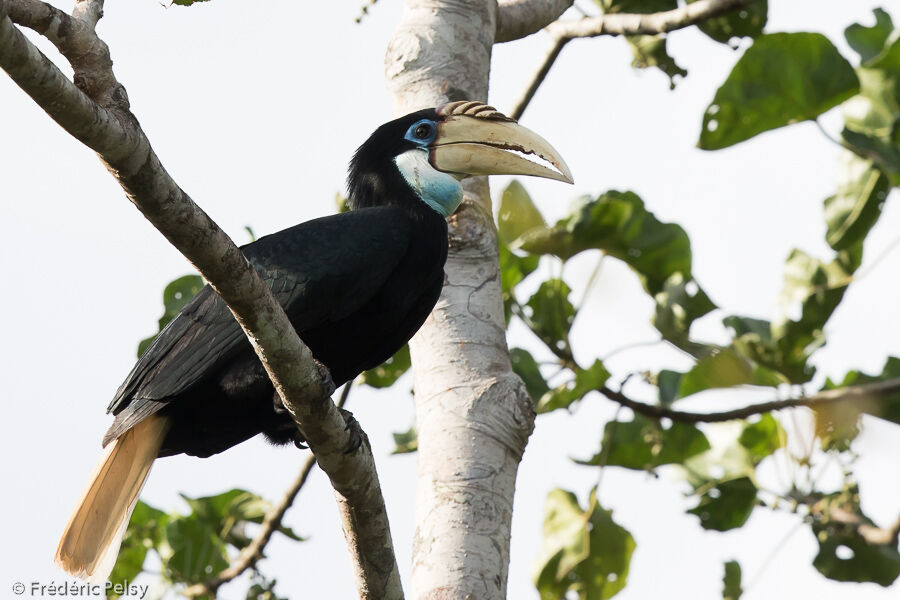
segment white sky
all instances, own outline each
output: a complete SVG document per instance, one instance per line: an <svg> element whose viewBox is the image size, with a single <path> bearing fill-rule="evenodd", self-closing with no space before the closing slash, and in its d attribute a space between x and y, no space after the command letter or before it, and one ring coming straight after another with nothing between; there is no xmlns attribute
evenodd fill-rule
<svg viewBox="0 0 900 600"><path fill-rule="evenodd" d="M99 453L107 402L132 365L137 341L155 331L164 284L191 268L136 211L93 155L58 127L4 76L0 76L0 224L0 273L6 283L0 301L6 331L0 349L5 415L0 425L2 502L7 550L0 571L0 590L18 581L64 581L66 577L50 563L59 533ZM382 74L384 51L401 10L399 1L381 0L361 27L353 24L362 0L306 4L284 0L261 3L220 0L186 9L144 0L108 3L99 31L112 49L116 73L128 90L132 106L170 173L240 243L247 241L244 224L263 235L332 211L351 153L377 125L393 117ZM672 34L669 49L690 74L673 93L661 72L634 72L624 40L577 41L568 46L522 121L555 144L576 175L574 189L544 181L525 181L549 221L561 216L573 197L615 189L634 189L661 220L679 222L692 237L696 278L723 309L699 322L695 334L722 340L722 315L775 316L783 260L794 246L829 259L821 201L834 190L836 149L809 123L774 132L727 150L708 154L695 149L703 109L731 68L737 54L692 30ZM896 597L897 588L829 582L810 566L817 547L807 526L798 529L757 579L753 579L797 518L757 508L746 527L726 534L702 532L672 472L657 480L644 474L608 468L601 487L600 499L638 543L622 600L719 598L723 560L741 560L747 600L794 598L881 600ZM574 490L583 498L598 474L567 459L593 455L614 405L592 396L572 415L541 416L519 474L508 597L535 600L530 570L539 545L544 497L553 486ZM275 538L262 569L279 580L279 592L293 598L354 598L347 558L331 493L321 474L315 474L285 521L311 541L300 545ZM900 326L896 317L900 252L893 252L852 288L828 327L830 343L816 358L823 374L839 376L852 367L878 371L887 355L900 355ZM158 462L142 498L163 509L185 508L176 493L213 494L238 486L278 499L305 455L255 440L209 460L179 457ZM350 406L372 439L403 577L409 576L415 455L390 457L392 431L405 430L413 420L408 378L389 391L353 390ZM608 262L578 324L573 344L585 361L632 342L652 339L651 305L628 270ZM864 510L882 525L900 514L896 459L900 449L897 427L869 420L856 446ZM852 21L871 23L875 1L771 1L769 31L821 30L855 61L840 33ZM539 35L495 48L491 103L509 111L550 42ZM659 348L623 352L609 363L619 377L632 369L687 366L677 354ZM868 263L890 246L900 225L896 192L866 245ZM684 406L700 410L745 403L754 396L706 394ZM583 280L595 259L578 259L566 272L573 281ZM513 332L511 344L533 343L521 329ZM222 598L244 597L239 585L223 589ZM828 114L825 127L838 131L840 114ZM777 484L778 464L764 475ZM491 185L496 195L506 181L499 177Z"/></svg>

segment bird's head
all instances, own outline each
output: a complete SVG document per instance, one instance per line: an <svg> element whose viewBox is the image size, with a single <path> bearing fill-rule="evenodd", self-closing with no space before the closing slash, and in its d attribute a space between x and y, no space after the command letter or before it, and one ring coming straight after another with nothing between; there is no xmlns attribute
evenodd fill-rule
<svg viewBox="0 0 900 600"><path fill-rule="evenodd" d="M541 137L487 105L477 102L453 102L440 107L421 110L381 125L357 151L351 163L348 180L349 202L352 209L391 204L407 205L417 211L423 204L445 217L451 215L461 203L463 193L459 181L467 176L498 174L538 176L573 183L572 176L566 164L553 147Z"/></svg>

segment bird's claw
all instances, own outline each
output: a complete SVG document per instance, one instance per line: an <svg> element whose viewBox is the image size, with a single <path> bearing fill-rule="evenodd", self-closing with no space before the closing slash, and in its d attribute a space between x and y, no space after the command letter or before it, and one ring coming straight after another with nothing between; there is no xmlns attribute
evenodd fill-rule
<svg viewBox="0 0 900 600"><path fill-rule="evenodd" d="M358 422L350 411L341 408L340 411L341 415L344 419L346 425L345 430L349 431L349 440L347 446L344 451L345 454L352 454L362 445L364 433L361 428Z"/></svg>
<svg viewBox="0 0 900 600"><path fill-rule="evenodd" d="M314 359L315 364L322 383L321 383L323 390L325 390L325 396L330 396L337 390L332 377L329 368L319 361Z"/></svg>

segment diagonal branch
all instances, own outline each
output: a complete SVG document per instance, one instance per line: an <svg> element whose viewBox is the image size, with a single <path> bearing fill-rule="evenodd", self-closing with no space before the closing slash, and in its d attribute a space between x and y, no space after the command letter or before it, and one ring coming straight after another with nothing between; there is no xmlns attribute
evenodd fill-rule
<svg viewBox="0 0 900 600"><path fill-rule="evenodd" d="M655 419L666 418L683 423L704 423L721 422L746 418L756 414L796 407L815 407L845 402L858 402L881 399L900 392L900 377L879 382L822 391L807 397L770 401L751 405L733 410L709 413L701 413L681 411L658 405L653 405L633 400L622 393L606 387L598 388L599 392L611 400L631 409L635 412Z"/></svg>
<svg viewBox="0 0 900 600"><path fill-rule="evenodd" d="M346 455L351 436L343 417L328 397L334 389L329 376L318 367L267 286L234 243L203 210L198 207L165 170L134 115L130 112L124 88L113 77L107 48L89 26L100 2L83 0L85 20L69 40L75 45L68 57L76 71L74 84L12 24L8 11L24 19L22 8L48 11L33 0L0 0L0 65L27 94L71 135L96 151L131 200L147 219L194 265L228 305L258 355L276 389L336 490L343 523L355 560L357 584L362 597L402 598L402 593L386 515L371 450L364 435L360 450ZM50 10L51 23L47 28L64 45L68 43L57 24L65 18Z"/></svg>
<svg viewBox="0 0 900 600"><path fill-rule="evenodd" d="M217 592L220 587L236 578L248 569L253 568L263 557L263 551L273 535L279 528L287 511L293 504L308 478L316 462L314 455L310 455L304 463L294 481L284 494L281 501L271 509L265 516L256 537L243 549L238 557L225 569L212 578L202 583L193 585L180 592L187 597L206 596L215 597ZM337 406L340 410L345 405L352 387L352 381L346 383Z"/></svg>
<svg viewBox="0 0 900 600"><path fill-rule="evenodd" d="M608 35L654 35L681 29L744 7L760 0L699 0L672 10L647 14L627 14L623 13L609 14L569 21L559 21L551 23L546 29L555 37L575 38Z"/></svg>
<svg viewBox="0 0 900 600"><path fill-rule="evenodd" d="M530 103L539 88L543 83L550 70L564 47L570 40L570 38L556 37L554 42L522 96L508 115L515 120L519 120Z"/></svg>
<svg viewBox="0 0 900 600"><path fill-rule="evenodd" d="M538 31L558 19L573 4L573 0L499 0L498 7L495 41L496 43L512 41L526 37Z"/></svg>

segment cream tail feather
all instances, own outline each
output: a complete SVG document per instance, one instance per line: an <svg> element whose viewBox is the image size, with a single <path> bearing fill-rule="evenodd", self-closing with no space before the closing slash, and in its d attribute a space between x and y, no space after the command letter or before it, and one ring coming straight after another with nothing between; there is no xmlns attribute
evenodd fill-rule
<svg viewBox="0 0 900 600"><path fill-rule="evenodd" d="M66 526L56 553L55 562L68 573L95 583L105 583L113 567L132 512L142 488L169 428L168 418L152 415L139 423L107 446Z"/></svg>

